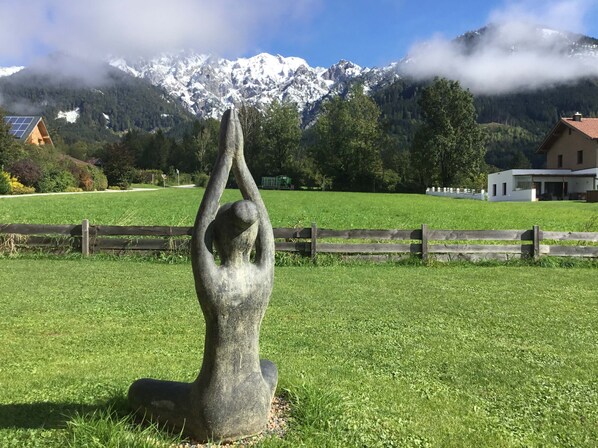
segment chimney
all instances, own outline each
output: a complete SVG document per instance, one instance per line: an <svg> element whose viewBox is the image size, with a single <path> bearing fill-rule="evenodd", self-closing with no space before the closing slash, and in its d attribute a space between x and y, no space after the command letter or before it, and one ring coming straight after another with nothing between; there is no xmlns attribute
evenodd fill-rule
<svg viewBox="0 0 598 448"><path fill-rule="evenodd" d="M580 122L582 121L582 114L580 112L576 112L573 116L573 121Z"/></svg>

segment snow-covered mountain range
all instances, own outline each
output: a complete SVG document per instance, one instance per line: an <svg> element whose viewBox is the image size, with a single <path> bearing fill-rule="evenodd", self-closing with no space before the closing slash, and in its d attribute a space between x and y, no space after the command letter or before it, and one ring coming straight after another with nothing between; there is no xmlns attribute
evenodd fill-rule
<svg viewBox="0 0 598 448"><path fill-rule="evenodd" d="M111 65L136 77L147 79L153 84L161 87L183 103L188 110L201 117L218 117L229 107L244 104L263 109L274 100L294 102L301 112L327 95L342 92L350 82L358 78L363 79L366 88L374 88L382 82L394 80L398 75L392 66L381 69L372 69L364 68L347 61L342 61L328 68L312 67L303 59L296 57L285 57L263 53L250 58L241 58L234 60L221 59L206 55L184 52L173 55L165 55L149 60L139 60L132 62L121 59L110 60Z"/></svg>
<svg viewBox="0 0 598 448"><path fill-rule="evenodd" d="M461 46L463 50L471 53L480 48L491 48L495 50L499 49L508 52L514 53L529 50L536 51L541 50L549 55L557 53L580 57L598 57L598 40L594 38L575 33L538 26L532 26L528 24L515 22L501 25L491 24L477 30L465 33L452 40L455 44Z"/></svg>
<svg viewBox="0 0 598 448"><path fill-rule="evenodd" d="M381 68L364 68L343 59L329 68L311 67L304 59L263 53L253 57L230 60L192 53L181 52L148 60L129 61L118 59L110 60L110 64L131 75L149 80L152 84L160 86L180 101L191 112L201 117L219 117L228 107L246 104L263 110L273 100L294 102L304 115L304 122L310 122L310 113L325 97L345 92L350 84L357 81L362 82L366 90L374 91L391 83L400 77L412 74L407 65L413 66L415 61L410 55L399 61ZM488 47L492 51L502 47L508 52L527 52L525 54L598 59L598 40L586 36L521 23L515 24L490 25L455 38L448 56L456 59L469 56L475 59L481 54L480 63L488 63L482 59L487 55L479 49ZM415 77L451 76L441 70L434 73L434 66L442 61L442 55L436 55L434 51L426 51L426 56L414 55L416 59L428 59L431 71L416 72ZM485 86L484 80L470 82L468 73L459 73L459 68L454 68L455 78L461 80L466 87Z"/></svg>
<svg viewBox="0 0 598 448"><path fill-rule="evenodd" d="M201 118L219 118L225 110L233 106L249 105L264 110L274 100L294 103L306 122L310 121L311 113L324 97L344 93L354 81L358 80L363 83L366 90L375 90L397 79L398 75L394 64L383 68L363 68L349 61L342 60L328 68L312 67L303 59L296 57L286 57L264 53L248 58L229 60L191 52L180 52L176 54L167 54L151 59L140 59L133 61L114 58L107 61L111 66L130 76L146 80L155 86L162 88L190 112ZM42 76L60 78L60 64L65 62L70 72L63 75L67 80L71 76L86 76L91 74L89 70L79 68L85 61L58 55L35 67L33 71L41 71ZM0 77L6 77L21 71L24 67L0 68ZM103 70L98 66L93 72L100 82L104 82L107 77L100 74ZM86 82L92 87L93 80Z"/></svg>
<svg viewBox="0 0 598 448"><path fill-rule="evenodd" d="M25 68L26 67L18 66L14 66L12 67L0 67L0 77L7 76L9 76L18 72Z"/></svg>
<svg viewBox="0 0 598 448"><path fill-rule="evenodd" d="M444 76L462 81L463 85L474 90L476 86L485 86L489 77L486 71L475 74L480 62L487 65L491 55L498 68L491 70L494 74L509 62L509 54L520 52L528 59L540 55L563 55L577 59L584 58L584 64L572 71L589 77L598 72L598 40L585 36L533 26L514 27L489 25L476 31L469 32L452 40L448 46L432 41L402 60L381 68L364 68L343 59L329 68L311 67L304 59L263 53L252 57L229 60L191 52L164 55L151 59L126 60L112 59L109 64L134 77L144 79L162 88L191 112L200 117L219 117L227 108L244 104L264 110L273 100L293 102L304 115L304 122L309 121L310 112L326 97L345 92L351 83L360 81L369 92L382 88L406 74L414 78L431 78L435 76ZM20 71L23 67L0 68L0 77L9 76ZM548 79L547 84L567 81L570 76L567 72L562 78ZM527 83L526 72L515 76L523 83ZM521 70L533 70L535 67L524 67L518 62L517 67ZM553 59L552 66L558 66L562 59ZM586 58L592 58L591 66L587 69ZM536 82L541 76L530 76ZM505 86L504 77L498 80ZM479 78L471 80L472 73Z"/></svg>

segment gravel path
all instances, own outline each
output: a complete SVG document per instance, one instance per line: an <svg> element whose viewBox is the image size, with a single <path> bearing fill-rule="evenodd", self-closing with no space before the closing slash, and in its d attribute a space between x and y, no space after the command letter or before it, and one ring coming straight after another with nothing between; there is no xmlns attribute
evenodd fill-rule
<svg viewBox="0 0 598 448"><path fill-rule="evenodd" d="M266 430L260 434L231 442L227 442L219 444L209 444L211 443L202 444L191 441L187 441L180 444L174 445L170 448L210 448L219 447L242 448L255 446L260 441L266 437L271 436L283 438L287 429L287 421L290 410L290 404L283 398L275 397L273 401L268 423Z"/></svg>
<svg viewBox="0 0 598 448"><path fill-rule="evenodd" d="M105 190L99 191L65 192L43 193L36 193L17 195L0 195L0 199L16 198L27 197L39 196L60 195L92 194L120 193L138 192L141 191L158 191L162 188L134 188L127 190Z"/></svg>

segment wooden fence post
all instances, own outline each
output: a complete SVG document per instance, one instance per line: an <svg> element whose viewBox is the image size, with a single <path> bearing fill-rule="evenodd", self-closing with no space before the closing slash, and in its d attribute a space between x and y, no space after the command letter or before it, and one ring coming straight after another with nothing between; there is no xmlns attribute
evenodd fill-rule
<svg viewBox="0 0 598 448"><path fill-rule="evenodd" d="M533 253L532 255L534 260L538 260L540 257L540 245L541 237L540 228L538 225L534 225L533 228Z"/></svg>
<svg viewBox="0 0 598 448"><path fill-rule="evenodd" d="M423 261L427 261L428 259L428 229L426 224L422 224L421 227L421 257Z"/></svg>
<svg viewBox="0 0 598 448"><path fill-rule="evenodd" d="M317 226L315 222L311 222L311 240L310 251L310 255L312 262L315 262L317 257Z"/></svg>
<svg viewBox="0 0 598 448"><path fill-rule="evenodd" d="M89 220L84 218L82 222L81 245L81 252L83 257L88 257L90 253L90 243L89 224Z"/></svg>

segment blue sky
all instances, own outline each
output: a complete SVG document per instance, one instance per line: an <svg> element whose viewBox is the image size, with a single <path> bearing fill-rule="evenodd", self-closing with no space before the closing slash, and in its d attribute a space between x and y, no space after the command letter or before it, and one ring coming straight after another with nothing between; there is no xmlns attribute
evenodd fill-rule
<svg viewBox="0 0 598 448"><path fill-rule="evenodd" d="M486 24L491 12L501 2L473 1L457 1L421 0L417 1L393 0L348 1L330 0L324 3L314 16L308 22L296 24L291 35L280 41L271 43L263 49L303 57L312 65L329 66L341 59L347 59L364 66L380 66L404 57L413 43L426 40L437 34L441 34L450 39L467 31L478 29Z"/></svg>
<svg viewBox="0 0 598 448"><path fill-rule="evenodd" d="M263 51L281 55L303 57L311 66L329 66L341 59L347 59L363 66L379 66L401 59L413 46L440 36L446 40L496 20L530 20L553 27L598 37L598 21L597 0L450 1L434 0L218 0L101 0L0 0L0 66L27 65L39 57L53 51L98 56L149 56L157 52L188 48L231 58L253 55Z"/></svg>

